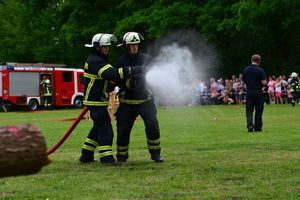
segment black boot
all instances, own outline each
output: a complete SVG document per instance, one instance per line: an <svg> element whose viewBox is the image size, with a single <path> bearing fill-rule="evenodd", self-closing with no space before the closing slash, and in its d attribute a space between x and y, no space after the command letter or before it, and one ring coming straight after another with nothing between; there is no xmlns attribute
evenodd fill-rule
<svg viewBox="0 0 300 200"><path fill-rule="evenodd" d="M112 165L116 164L116 162L113 156L111 155L109 156L105 156L100 158L100 160L101 164L105 164Z"/></svg>
<svg viewBox="0 0 300 200"><path fill-rule="evenodd" d="M80 162L85 163L95 162L94 157L94 155L92 154L85 153L81 153L81 155L79 159Z"/></svg>
<svg viewBox="0 0 300 200"><path fill-rule="evenodd" d="M127 162L128 156L117 155L117 162L119 163L123 163Z"/></svg>
<svg viewBox="0 0 300 200"><path fill-rule="evenodd" d="M152 154L151 156L151 160L155 161L156 162L163 162L164 160L161 156L160 154Z"/></svg>
<svg viewBox="0 0 300 200"><path fill-rule="evenodd" d="M254 129L252 125L250 125L246 128L248 128L248 132L253 132L253 128Z"/></svg>

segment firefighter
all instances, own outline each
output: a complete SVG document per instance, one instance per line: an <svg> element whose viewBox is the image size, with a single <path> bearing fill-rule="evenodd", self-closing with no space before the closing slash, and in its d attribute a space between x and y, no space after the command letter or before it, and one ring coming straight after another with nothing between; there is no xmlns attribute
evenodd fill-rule
<svg viewBox="0 0 300 200"><path fill-rule="evenodd" d="M132 74L137 73L137 69L131 69L131 67L125 67L116 69L111 66L108 61L109 46L111 45L111 41L116 42L116 37L111 34L106 34L98 33L92 37L92 44L87 44L84 46L92 48L91 52L84 66L84 98L83 102L85 106L89 107L91 119L93 120L93 126L84 142L79 160L80 162L87 163L94 161L94 152L98 146L100 161L103 164L110 164L115 163L112 150L113 132L110 118L107 110L108 102L108 92L107 90L109 81L119 81L122 79L127 77Z"/></svg>
<svg viewBox="0 0 300 200"><path fill-rule="evenodd" d="M160 134L159 123L156 116L157 112L154 100L146 85L144 74L146 70L145 66L150 60L150 56L141 52L139 48L139 43L144 39L141 34L134 32L127 32L123 37L123 43L117 46L125 45L127 50L128 51L121 55L117 61L116 66L119 67L132 66L133 69L137 67L142 67L144 73L131 76L127 79L119 83L120 91L120 105L116 113L117 127L117 155L116 155L118 162L122 163L126 162L129 156L128 151L129 150L130 134L136 118L140 115L144 122L149 153L151 154L151 159L156 162L163 162L163 158L161 157Z"/></svg>
<svg viewBox="0 0 300 200"><path fill-rule="evenodd" d="M299 102L300 94L299 96L300 90L300 85L298 75L296 72L293 72L291 75L291 79L289 83L290 93L291 91L292 97L292 106L296 106L294 105Z"/></svg>
<svg viewBox="0 0 300 200"><path fill-rule="evenodd" d="M50 107L52 104L52 87L51 82L49 78L50 77L44 76L43 77L43 78L40 84L42 85L43 91L43 105L46 107Z"/></svg>

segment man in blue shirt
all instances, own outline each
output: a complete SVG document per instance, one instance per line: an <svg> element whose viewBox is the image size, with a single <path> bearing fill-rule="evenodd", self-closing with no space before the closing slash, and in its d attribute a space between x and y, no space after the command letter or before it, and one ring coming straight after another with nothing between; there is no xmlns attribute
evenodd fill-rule
<svg viewBox="0 0 300 200"><path fill-rule="evenodd" d="M263 92L262 90L263 86L267 84L267 78L265 73L263 69L259 67L260 61L261 63L261 58L259 54L254 54L251 58L251 64L246 67L243 72L243 80L246 85L247 90L246 99L246 112L247 124L248 132L258 131L262 131L262 116L264 108L264 97ZM255 120L253 124L253 112L255 108Z"/></svg>

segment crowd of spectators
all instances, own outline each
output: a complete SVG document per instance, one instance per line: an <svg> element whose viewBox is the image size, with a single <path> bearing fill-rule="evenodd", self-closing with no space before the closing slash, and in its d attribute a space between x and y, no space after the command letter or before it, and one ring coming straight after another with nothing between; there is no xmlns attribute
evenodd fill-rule
<svg viewBox="0 0 300 200"><path fill-rule="evenodd" d="M242 74L238 75L232 75L230 79L219 78L219 79L214 78L210 78L209 83L202 80L194 80L191 87L192 94L187 101L187 105L197 105L201 104L203 105L207 104L211 105L226 104L244 104L246 101L246 87L242 80ZM269 76L267 85L263 89L265 96L265 104L287 104L291 102L292 96L289 88L289 84L291 77L287 78L284 74L277 77L273 76Z"/></svg>

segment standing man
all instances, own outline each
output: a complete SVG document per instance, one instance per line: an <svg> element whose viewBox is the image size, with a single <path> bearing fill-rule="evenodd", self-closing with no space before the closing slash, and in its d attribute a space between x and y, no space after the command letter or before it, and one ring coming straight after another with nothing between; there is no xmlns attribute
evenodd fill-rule
<svg viewBox="0 0 300 200"><path fill-rule="evenodd" d="M144 122L149 153L151 154L151 159L156 162L163 162L163 158L161 157L160 134L159 123L157 119L157 112L154 100L146 84L145 77L145 67L149 62L150 56L141 52L139 48L139 43L144 39L141 34L134 32L127 32L123 37L123 44L117 46L125 45L127 52L122 55L118 60L116 66L119 67L132 66L132 69L141 68L143 72L139 75L134 75L125 80L120 83L120 105L116 114L117 126L117 158L118 162L126 162L129 156L128 151L129 149L130 133L136 118L140 115Z"/></svg>
<svg viewBox="0 0 300 200"><path fill-rule="evenodd" d="M132 73L136 72L129 67L125 67L116 69L111 66L108 61L108 57L109 47L112 41L117 42L116 37L110 34L104 34L100 33L93 36L92 40L92 44L86 44L85 47L90 47L92 50L86 61L84 68L84 97L83 104L89 108L91 118L93 121L93 126L88 135L81 150L81 154L79 161L84 163L93 162L95 149L98 147L101 163L106 164L115 163L112 150L113 135L113 131L110 118L107 110L108 102L108 93L107 88L110 80L115 81L120 81L121 79L129 77Z"/></svg>
<svg viewBox="0 0 300 200"><path fill-rule="evenodd" d="M267 84L267 80L266 75L263 69L259 67L260 61L261 63L261 58L259 54L254 54L251 58L251 64L246 67L243 72L243 81L245 82L247 90L246 99L246 112L247 124L248 132L258 131L262 131L262 116L264 108L264 101L265 103L264 95L262 90L263 86ZM253 125L253 112L255 108L255 121Z"/></svg>

